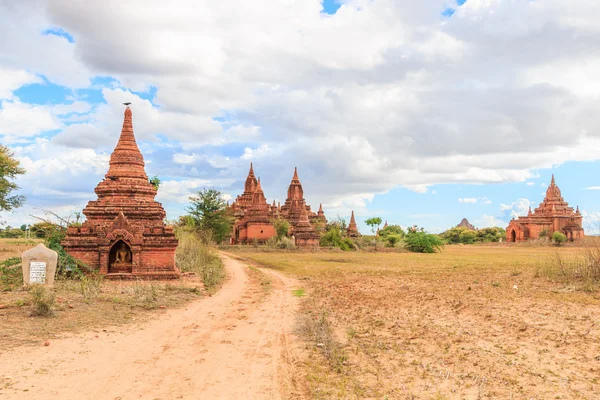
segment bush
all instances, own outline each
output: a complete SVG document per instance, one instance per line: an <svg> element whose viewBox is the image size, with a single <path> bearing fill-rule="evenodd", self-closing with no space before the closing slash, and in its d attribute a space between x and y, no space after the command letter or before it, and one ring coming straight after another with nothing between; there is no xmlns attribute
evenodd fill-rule
<svg viewBox="0 0 600 400"><path fill-rule="evenodd" d="M459 244L457 243L467 244L493 242L498 242L505 237L506 233L504 229L498 227L484 228L476 230L471 230L465 227L454 227L438 235L449 244Z"/></svg>
<svg viewBox="0 0 600 400"><path fill-rule="evenodd" d="M29 293L31 297L32 309L31 315L34 316L48 317L54 315L53 307L55 302L55 297L54 293L47 289L42 285L35 285L30 288Z"/></svg>
<svg viewBox="0 0 600 400"><path fill-rule="evenodd" d="M552 240L555 244L559 246L565 242L567 241L567 236L562 233L557 231L552 234Z"/></svg>
<svg viewBox="0 0 600 400"><path fill-rule="evenodd" d="M286 237L282 237L277 243L277 247L281 249L295 249L296 247L292 239Z"/></svg>
<svg viewBox="0 0 600 400"><path fill-rule="evenodd" d="M406 248L411 252L426 253L434 253L441 250L444 246L444 242L439 236L426 233L422 228L418 228L416 227L411 228L404 239Z"/></svg>
<svg viewBox="0 0 600 400"><path fill-rule="evenodd" d="M341 233L341 231L338 226L333 225L321 238L320 243L321 246L337 247L344 251L354 250L355 246L354 242L349 238L344 238Z"/></svg>
<svg viewBox="0 0 600 400"><path fill-rule="evenodd" d="M225 279L225 272L221 260L203 240L199 235L194 232L187 231L184 229L177 229L176 233L179 240L179 245L176 252L176 263L182 272L193 272L199 275L203 282L206 289L209 290L218 286Z"/></svg>
<svg viewBox="0 0 600 400"><path fill-rule="evenodd" d="M282 238L287 236L289 231L290 225L288 221L283 218L276 218L271 221L276 231L277 239L282 239Z"/></svg>
<svg viewBox="0 0 600 400"><path fill-rule="evenodd" d="M402 236L398 234L391 234L386 237L389 247L395 247L396 245L397 244L401 242L402 238Z"/></svg>
<svg viewBox="0 0 600 400"><path fill-rule="evenodd" d="M477 233L475 231L469 230L463 230L459 235L459 242L461 243L468 244L474 244L477 237Z"/></svg>
<svg viewBox="0 0 600 400"><path fill-rule="evenodd" d="M21 265L21 261L20 257L13 257L0 262L0 292L5 291L13 290L23 285L22 272Z"/></svg>

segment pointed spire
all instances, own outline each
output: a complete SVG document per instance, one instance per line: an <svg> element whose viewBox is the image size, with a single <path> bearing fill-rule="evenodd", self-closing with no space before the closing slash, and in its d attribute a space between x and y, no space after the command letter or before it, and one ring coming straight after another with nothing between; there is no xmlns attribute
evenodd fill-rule
<svg viewBox="0 0 600 400"><path fill-rule="evenodd" d="M257 181L253 168L253 163L251 163L248 175L246 179L244 188L244 192L250 199L249 195L253 193L256 189Z"/></svg>
<svg viewBox="0 0 600 400"><path fill-rule="evenodd" d="M577 215L581 214L578 205L576 208L576 213Z"/></svg>
<svg viewBox="0 0 600 400"><path fill-rule="evenodd" d="M528 215L531 215L532 214L532 210L530 205L528 211Z"/></svg>
<svg viewBox="0 0 600 400"><path fill-rule="evenodd" d="M124 114L124 120L121 133L117 144L111 156L109 163L109 169L107 176L115 178L124 177L148 180L147 176L144 169L145 165L143 157L137 145L133 131L132 114L130 107L126 107Z"/></svg>
<svg viewBox="0 0 600 400"><path fill-rule="evenodd" d="M320 203L319 210L318 211L319 213L323 213L322 203Z"/></svg>
<svg viewBox="0 0 600 400"><path fill-rule="evenodd" d="M257 185L255 192L260 192L262 193L263 191L261 185L261 181L259 176L258 180Z"/></svg>
<svg viewBox="0 0 600 400"><path fill-rule="evenodd" d="M355 220L354 211L352 210L350 221L347 228L347 235L350 237L356 237L360 236L357 225Z"/></svg>
<svg viewBox="0 0 600 400"><path fill-rule="evenodd" d="M292 180L299 180L297 171L297 167L295 167L294 174Z"/></svg>
<svg viewBox="0 0 600 400"><path fill-rule="evenodd" d="M555 185L555 179L554 174L552 174L551 183L551 185Z"/></svg>

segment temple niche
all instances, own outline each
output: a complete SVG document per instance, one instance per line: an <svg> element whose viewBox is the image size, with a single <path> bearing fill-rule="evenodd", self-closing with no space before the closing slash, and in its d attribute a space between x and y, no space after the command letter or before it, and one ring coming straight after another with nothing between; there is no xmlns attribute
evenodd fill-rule
<svg viewBox="0 0 600 400"><path fill-rule="evenodd" d="M235 218L231 244L243 244L255 242L264 243L272 237L276 236L276 232L271 220L278 218L284 218L289 222L290 226L289 236L293 236L298 247L312 247L319 246L320 237L315 228L316 223L326 223L325 215L321 204L317 213L313 212L310 206L306 204L303 189L298 177L298 173L296 167L288 191L284 205L276 204L274 200L270 206L266 199L260 183L260 179L256 178L252 163L244 187L244 192L229 206Z"/></svg>
<svg viewBox="0 0 600 400"><path fill-rule="evenodd" d="M584 230L582 227L582 216L578 207L575 211L563 198L559 187L556 185L554 175L552 175L551 182L546 192L546 196L540 205L532 212L530 207L527 216L521 216L516 219L511 220L506 230L506 240L509 242L525 241L531 239L539 239L544 233L550 238L554 232L560 232L566 235L569 241L582 239L584 236Z"/></svg>
<svg viewBox="0 0 600 400"><path fill-rule="evenodd" d="M62 245L69 254L84 263L89 269L98 271L110 278L144 277L149 278L177 278L180 274L175 262L175 253L178 243L171 227L165 225L164 221L166 214L161 204L154 200L157 190L149 181L145 171L145 163L134 136L132 122L132 111L128 106L125 111L122 132L110 159L108 172L95 189L98 199L89 202L83 211L86 221L79 227L69 227Z"/></svg>

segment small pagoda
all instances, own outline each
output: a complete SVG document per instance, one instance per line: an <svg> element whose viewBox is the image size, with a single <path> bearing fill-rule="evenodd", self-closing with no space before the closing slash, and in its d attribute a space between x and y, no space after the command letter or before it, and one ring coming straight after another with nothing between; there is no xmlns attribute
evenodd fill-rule
<svg viewBox="0 0 600 400"><path fill-rule="evenodd" d="M360 232L359 231L355 220L354 211L352 210L350 221L347 228L347 236L353 238L357 238L361 236Z"/></svg>
<svg viewBox="0 0 600 400"><path fill-rule="evenodd" d="M552 175L551 182L546 192L546 196L540 205L532 212L531 207L529 208L527 216L521 216L516 219L513 218L506 229L506 240L512 242L525 241L531 239L539 239L544 233L549 237L555 232L560 232L566 235L568 240L572 241L584 238L584 230L582 226L583 217L580 212L578 206L575 211L563 198L560 190L555 181L554 175Z"/></svg>
<svg viewBox="0 0 600 400"><path fill-rule="evenodd" d="M90 201L83 211L86 221L79 227L69 227L62 245L69 254L84 263L89 269L98 271L110 278L176 278L181 274L175 263L175 253L178 243L172 227L165 225L164 221L166 214L161 204L154 199L158 191L149 181L145 171L145 162L134 137L131 108L127 107L124 114L124 120L121 135L110 159L108 172L95 189L98 199L94 201Z"/></svg>

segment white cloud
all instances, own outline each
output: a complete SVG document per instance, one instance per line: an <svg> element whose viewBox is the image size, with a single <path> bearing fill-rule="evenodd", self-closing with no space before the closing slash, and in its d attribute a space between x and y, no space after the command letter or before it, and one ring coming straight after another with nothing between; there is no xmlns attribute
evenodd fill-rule
<svg viewBox="0 0 600 400"><path fill-rule="evenodd" d="M474 225L478 227L478 228L495 227L499 227L504 228L509 224L503 220L499 219L494 216L486 214L483 214L481 217L474 221Z"/></svg>
<svg viewBox="0 0 600 400"><path fill-rule="evenodd" d="M586 235L600 235L600 212L588 212L582 209L581 213L583 217L583 227L585 230Z"/></svg>
<svg viewBox="0 0 600 400"><path fill-rule="evenodd" d="M473 204L480 203L487 205L492 204L492 201L486 197L480 197L478 198L472 197L468 198L460 198L458 199L459 203L469 204Z"/></svg>
<svg viewBox="0 0 600 400"><path fill-rule="evenodd" d="M500 211L505 212L509 211L509 216L512 218L516 218L519 216L527 215L528 209L532 204L529 199L524 198L520 198L510 204L500 204Z"/></svg>
<svg viewBox="0 0 600 400"><path fill-rule="evenodd" d="M527 182L527 184L526 182L527 186L534 186L535 184L535 182Z"/></svg>
<svg viewBox="0 0 600 400"><path fill-rule="evenodd" d="M0 64L0 100L13 98L13 91L25 85L35 83L39 83L43 82L41 78L28 71L10 68L3 68Z"/></svg>
<svg viewBox="0 0 600 400"><path fill-rule="evenodd" d="M1 36L13 38L0 44L3 70L21 71L0 85L1 97L42 73L52 81L72 87L88 86L90 76L114 76L122 87L141 92L156 86L155 106L119 86L102 91L107 103L97 107L86 120L76 121L53 139L54 146L94 150L94 154L109 150L116 141L122 120L122 101L133 101L134 127L138 140L151 142L152 164L176 161L162 170L177 179L236 175L244 161L261 160L263 171L285 171L297 164L308 182L314 182L311 192L334 204L343 204L343 199L386 192L399 185L420 193L439 183L481 183L524 182L534 178L531 168L547 168L570 160L599 160L597 97L600 81L595 71L600 63L600 5L591 0L529 2L469 0L450 18L440 16L448 0L426 0L415 2L346 0L334 16L323 16L321 0L289 1L222 2L174 0L170 3L134 0L74 4L55 1L0 6L5 22L0 28ZM56 110L41 106L10 118L0 118L0 134L12 133L9 141L37 135L42 129L63 129ZM61 27L73 35L76 43L39 33L50 27ZM245 149L241 159L218 149L237 142Z"/></svg>
<svg viewBox="0 0 600 400"><path fill-rule="evenodd" d="M587 190L600 190L600 186L591 186L589 187L584 188Z"/></svg>

